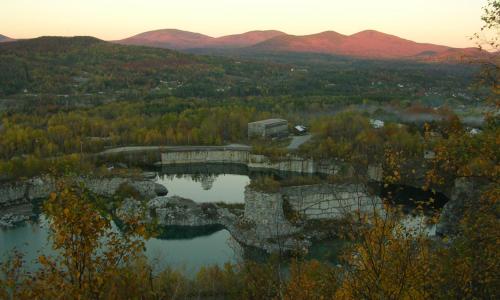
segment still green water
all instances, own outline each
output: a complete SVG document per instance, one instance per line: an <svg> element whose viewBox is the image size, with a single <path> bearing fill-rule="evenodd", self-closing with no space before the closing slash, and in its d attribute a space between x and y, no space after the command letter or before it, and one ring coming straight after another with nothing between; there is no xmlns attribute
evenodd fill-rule
<svg viewBox="0 0 500 300"><path fill-rule="evenodd" d="M165 240L153 238L146 242L146 250L145 254L158 271L168 266L179 268L184 270L189 274L198 270L201 266L208 265L222 265L226 262L235 262L240 251L239 245L233 241L227 230L221 230L212 234L191 239L175 240ZM12 229L0 229L0 261L6 258L14 248L23 252L28 266L35 265L34 262L40 254L54 254L48 242L48 229L45 221L41 220L39 222L24 224Z"/></svg>
<svg viewBox="0 0 500 300"><path fill-rule="evenodd" d="M227 230L221 230L212 234L191 239L175 240L164 240L153 238L146 242L146 255L158 270L170 266L183 269L189 274L194 272L204 265L222 265L226 262L235 262L239 251L239 245L233 241ZM40 254L54 254L48 242L48 230L46 222L42 220L38 222L21 225L12 229L0 229L0 261L6 258L9 254L11 250L16 249L22 251L25 255L25 259L28 265L34 265L33 263Z"/></svg>

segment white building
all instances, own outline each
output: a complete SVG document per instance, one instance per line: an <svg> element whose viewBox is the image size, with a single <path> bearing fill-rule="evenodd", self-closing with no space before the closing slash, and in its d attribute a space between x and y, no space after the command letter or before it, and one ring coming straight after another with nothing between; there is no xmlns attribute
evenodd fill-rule
<svg viewBox="0 0 500 300"><path fill-rule="evenodd" d="M248 138L255 137L260 137L264 138L288 136L288 122L283 119L269 119L248 123Z"/></svg>
<svg viewBox="0 0 500 300"><path fill-rule="evenodd" d="M369 121L372 127L377 129L382 128L386 125L385 124L384 121L380 120L370 119L370 121Z"/></svg>

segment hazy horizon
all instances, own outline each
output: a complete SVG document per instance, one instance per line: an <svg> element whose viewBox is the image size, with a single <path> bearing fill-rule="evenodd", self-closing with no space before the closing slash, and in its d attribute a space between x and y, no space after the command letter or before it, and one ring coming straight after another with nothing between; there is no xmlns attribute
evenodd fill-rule
<svg viewBox="0 0 500 300"><path fill-rule="evenodd" d="M347 35L366 30L376 30L418 42L441 44L454 47L468 47L476 45L468 39L481 28L481 8L486 4L486 0L442 0L437 3L431 0L409 1L392 0L372 1L365 0L339 1L331 1L311 0L306 3L299 0L250 1L218 0L211 1L193 0L186 0L181 3L171 1L149 0L138 1L134 0L91 0L78 2L61 0L38 1L34 0L8 0L2 5L0 34L15 38L30 38L49 35L54 36L71 36L84 35L93 36L105 40L119 40L142 32L170 28L200 33L215 37L257 30L277 30L296 35L312 34L331 30Z"/></svg>

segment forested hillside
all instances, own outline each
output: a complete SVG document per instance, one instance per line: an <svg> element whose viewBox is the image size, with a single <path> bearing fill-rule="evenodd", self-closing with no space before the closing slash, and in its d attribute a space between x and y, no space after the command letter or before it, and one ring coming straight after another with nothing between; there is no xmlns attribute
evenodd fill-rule
<svg viewBox="0 0 500 300"><path fill-rule="evenodd" d="M71 38L53 37L42 37L35 39L9 43L0 45L0 95L8 95L22 92L37 93L88 93L108 91L122 91L130 89L142 91L148 91L156 88L175 89L181 95L209 95L214 93L216 89L223 89L227 86L239 86L244 89L244 82L264 78L271 79L286 69L274 65L258 63L248 64L236 64L233 60L189 55L163 49L154 49L142 47L114 45L91 37L75 37Z"/></svg>
<svg viewBox="0 0 500 300"><path fill-rule="evenodd" d="M362 60L318 54L268 54L257 58L252 55L240 54L231 58L185 54L169 50L134 46L117 45L89 37L64 38L60 37L42 37L35 39L0 44L0 97L11 97L15 95L23 95L29 98L44 95L55 97L72 97L67 101L76 102L85 97L106 95L106 102L115 99L131 99L137 96L159 98L165 96L194 97L263 96L287 95L296 96L331 96L358 102L366 99L380 102L421 100L444 103L448 100L469 102L478 98L478 91L470 89L478 69L469 65L439 64L427 64L404 61Z"/></svg>

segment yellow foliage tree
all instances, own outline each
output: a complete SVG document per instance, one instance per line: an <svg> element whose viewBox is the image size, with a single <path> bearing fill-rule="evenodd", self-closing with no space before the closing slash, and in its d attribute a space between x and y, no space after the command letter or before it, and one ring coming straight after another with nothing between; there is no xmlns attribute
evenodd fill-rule
<svg viewBox="0 0 500 300"><path fill-rule="evenodd" d="M52 245L58 256L52 257L43 255L39 256L40 269L32 275L24 278L22 283L9 291L18 299L89 299L114 298L124 283L132 281L130 272L127 272L127 266L141 256L146 234L145 226L136 219L125 220L122 233L113 227L111 220L99 211L92 200L90 195L83 187L63 181L58 184L58 191L51 194L43 207L50 225Z"/></svg>

